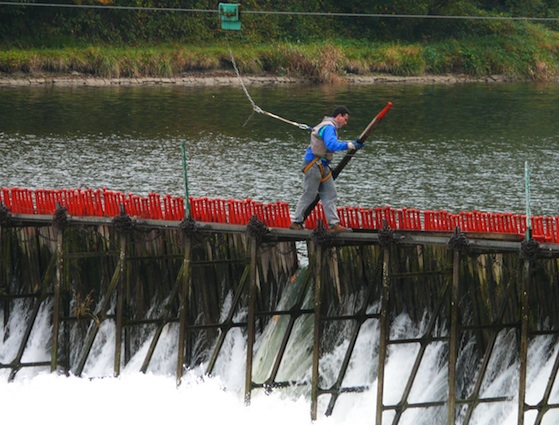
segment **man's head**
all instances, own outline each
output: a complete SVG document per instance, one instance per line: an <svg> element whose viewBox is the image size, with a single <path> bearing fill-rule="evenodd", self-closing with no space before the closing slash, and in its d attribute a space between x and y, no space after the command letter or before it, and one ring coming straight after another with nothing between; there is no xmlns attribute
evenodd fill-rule
<svg viewBox="0 0 559 425"><path fill-rule="evenodd" d="M347 123L349 119L349 110L344 106L339 106L334 109L332 116L339 126L340 128L347 124Z"/></svg>

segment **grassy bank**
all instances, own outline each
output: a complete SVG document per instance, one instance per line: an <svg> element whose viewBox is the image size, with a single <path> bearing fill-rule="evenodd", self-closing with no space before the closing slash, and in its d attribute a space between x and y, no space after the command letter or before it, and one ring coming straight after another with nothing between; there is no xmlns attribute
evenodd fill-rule
<svg viewBox="0 0 559 425"><path fill-rule="evenodd" d="M251 45L220 43L209 45L193 45L179 44L151 45L142 47L77 45L65 48L5 49L0 50L0 71L3 75L18 76L39 76L46 73L63 75L77 73L106 78L177 77L186 73L206 73L232 70L231 52L242 75L270 74L309 78L317 82L335 82L347 74L360 75L383 74L406 76L465 74L475 77L502 75L515 79L531 79L537 81L554 80L559 74L559 34L534 25L526 24L512 34L500 36L472 37L458 40L452 39L434 42L408 43L397 42L385 43L339 40L301 44L279 43Z"/></svg>

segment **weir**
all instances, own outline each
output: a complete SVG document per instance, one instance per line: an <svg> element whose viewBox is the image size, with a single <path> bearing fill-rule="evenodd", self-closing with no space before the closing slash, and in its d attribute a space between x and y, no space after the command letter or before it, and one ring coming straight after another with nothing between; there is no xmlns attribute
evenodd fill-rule
<svg viewBox="0 0 559 425"><path fill-rule="evenodd" d="M550 398L559 366L559 355L550 349L551 371L541 401L528 403L526 397L530 342L542 337L559 338L559 244L524 238L513 234L452 231L394 229L385 218L382 227L332 235L318 222L313 231L296 231L267 225L253 215L246 224L138 218L127 214L123 203L119 214L112 217L71 216L60 204L53 215L13 213L4 208L0 217L0 304L5 328L15 307L23 305L27 313L24 333L14 358L0 366L8 371L11 382L24 367L82 376L104 325L115 326L113 375L118 376L143 343L150 341L139 370L147 372L163 331L178 334L175 350L177 386L186 370L202 364L210 376L221 356L227 356L226 338L234 330L240 330L247 341L244 398L248 404L254 391L280 391L289 387L311 398L311 419L332 413L340 399L371 390L376 384L376 424L398 424L407 411L421 409L450 423L470 424L478 408L492 403L513 402L518 410L518 424L523 424L526 413L535 413L535 423L541 423L549 410L559 408ZM413 387L428 351L440 351L439 362L446 373L445 386L432 400L418 395ZM413 366L403 374L401 397L396 401L386 400L384 392L389 376L386 366L397 345L415 347ZM373 323L379 330L370 342L370 376L357 385L345 384L361 329ZM47 343L51 358L26 359L25 352L39 312L46 307L50 313L52 333ZM484 388L498 370L519 362L518 381L504 394L487 396ZM345 350L338 370L325 372L320 362L334 349ZM394 322L403 313L419 326L414 336L398 331ZM294 345L302 345L301 371L288 368L286 358L294 354ZM307 245L308 267L298 267L301 244ZM508 344L508 356L502 359L494 355L497 344Z"/></svg>

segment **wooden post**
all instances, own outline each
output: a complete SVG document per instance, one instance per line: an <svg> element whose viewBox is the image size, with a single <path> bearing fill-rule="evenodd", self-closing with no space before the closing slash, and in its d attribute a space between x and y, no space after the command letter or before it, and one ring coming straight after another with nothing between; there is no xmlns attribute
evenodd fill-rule
<svg viewBox="0 0 559 425"><path fill-rule="evenodd" d="M460 272L460 252L454 249L453 260L453 279L450 294L450 323L448 379L448 425L455 425L456 388L456 370L458 350L458 295Z"/></svg>
<svg viewBox="0 0 559 425"><path fill-rule="evenodd" d="M119 376L120 372L122 348L123 318L124 294L126 289L124 284L126 268L126 253L128 232L121 232L120 239L121 244L120 248L119 281L116 291L116 324L114 370L113 374L115 377Z"/></svg>
<svg viewBox="0 0 559 425"><path fill-rule="evenodd" d="M382 293L380 317L380 341L378 363L377 388L376 425L382 425L383 407L384 376L385 370L385 364L387 352L387 345L389 337L389 322L388 318L389 298L389 275L390 247L386 245L383 249Z"/></svg>
<svg viewBox="0 0 559 425"><path fill-rule="evenodd" d="M7 249L6 245L11 242L11 237L5 238L4 235L6 227L4 221L7 221L7 209L0 201L0 273L0 282L6 282L10 281L7 266L10 262L11 250ZM6 328L9 320L10 303L6 297L3 302L3 322ZM5 338L9 337L5 332L4 337ZM3 218L5 214L6 218ZM6 287L5 291L7 291Z"/></svg>
<svg viewBox="0 0 559 425"><path fill-rule="evenodd" d="M257 272L257 259L258 243L256 237L252 237L250 241L250 267L249 288L248 307L247 330L247 356L246 365L245 388L245 404L249 405L251 400L252 380L253 348L255 339L255 332L256 326L255 322L256 318L255 312L256 304Z"/></svg>
<svg viewBox="0 0 559 425"><path fill-rule="evenodd" d="M523 273L521 285L521 323L520 346L520 351L519 355L520 359L518 407L518 425L523 425L524 422L526 386L527 370L528 336L528 318L529 304L528 293L530 282L530 259L525 259L523 266Z"/></svg>
<svg viewBox="0 0 559 425"><path fill-rule="evenodd" d="M51 362L50 368L51 372L56 371L57 367L59 330L60 322L60 294L64 276L64 227L60 226L57 229L56 256L56 276L54 284L53 318L52 337Z"/></svg>
<svg viewBox="0 0 559 425"><path fill-rule="evenodd" d="M323 247L318 243L316 244L315 265L315 279L314 302L314 334L313 347L312 370L311 408L311 418L314 422L317 418L318 412L319 378L320 341L321 337L321 309L323 278Z"/></svg>
<svg viewBox="0 0 559 425"><path fill-rule="evenodd" d="M184 234L184 251L182 273L182 282L180 299L179 328L178 353L176 373L176 385L179 386L182 378L185 359L187 317L188 307L190 278L191 272L191 247L192 243L190 235Z"/></svg>

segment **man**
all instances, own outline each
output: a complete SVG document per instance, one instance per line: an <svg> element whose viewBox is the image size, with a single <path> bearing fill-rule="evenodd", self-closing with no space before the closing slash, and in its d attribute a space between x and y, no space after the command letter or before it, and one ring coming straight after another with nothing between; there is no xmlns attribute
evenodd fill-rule
<svg viewBox="0 0 559 425"><path fill-rule="evenodd" d="M296 210L289 229L303 230L304 215L305 211L313 202L318 194L322 203L326 219L331 232L342 232L351 230L340 225L336 208L337 194L330 167L330 163L333 157L333 152L344 150L358 150L364 145L357 142L344 142L338 140L338 130L347 124L349 117L349 110L344 106L337 106L330 117L324 117L323 121L315 127L311 133L310 145L307 149L304 157L302 170L304 174L303 183L303 192L297 204Z"/></svg>

